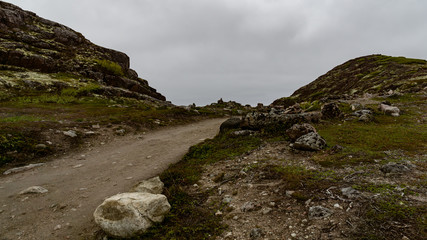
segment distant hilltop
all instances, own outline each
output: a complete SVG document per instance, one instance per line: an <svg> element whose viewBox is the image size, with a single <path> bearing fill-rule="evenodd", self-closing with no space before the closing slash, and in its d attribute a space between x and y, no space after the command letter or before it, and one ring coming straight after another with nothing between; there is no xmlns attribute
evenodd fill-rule
<svg viewBox="0 0 427 240"><path fill-rule="evenodd" d="M285 101L293 99L297 102L318 100L326 97L331 98L335 97L340 98L346 95L351 96L356 95L360 96L366 93L377 94L388 92L391 90L403 93L408 92L418 92L427 89L427 60L415 59L400 57L394 57L382 55L369 55L350 60L334 68L307 85L302 87L297 90L288 98L277 99L273 104L280 105Z"/></svg>
<svg viewBox="0 0 427 240"><path fill-rule="evenodd" d="M103 87L99 90L100 94L165 101L165 97L149 86L147 81L138 77L137 73L129 67L129 57L124 53L98 46L92 43L81 34L63 25L42 18L31 12L23 10L15 5L0 1L0 88L12 88L16 89L33 85L39 88L46 88L65 87L75 87L88 82L93 82Z"/></svg>

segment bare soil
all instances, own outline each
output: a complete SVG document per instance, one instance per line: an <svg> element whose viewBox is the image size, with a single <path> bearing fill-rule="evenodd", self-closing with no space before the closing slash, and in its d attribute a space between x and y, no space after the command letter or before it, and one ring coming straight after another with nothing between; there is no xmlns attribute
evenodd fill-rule
<svg viewBox="0 0 427 240"><path fill-rule="evenodd" d="M140 134L116 138L105 144L95 143L94 146L76 153L70 153L51 161L40 167L24 172L0 177L0 240L14 239L89 239L98 229L93 220L92 214L95 209L105 198L121 192L125 192L140 181L158 175L171 164L179 161L187 151L189 147L216 135L220 124L226 119L211 119L192 124L154 131L146 134ZM31 186L41 186L47 189L47 193L41 194L19 195L19 192Z"/></svg>

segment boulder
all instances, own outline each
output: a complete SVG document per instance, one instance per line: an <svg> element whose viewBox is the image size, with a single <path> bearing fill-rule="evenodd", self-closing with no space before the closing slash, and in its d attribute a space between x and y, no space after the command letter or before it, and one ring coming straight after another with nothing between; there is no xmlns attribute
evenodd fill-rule
<svg viewBox="0 0 427 240"><path fill-rule="evenodd" d="M414 166L415 165L409 164L404 164L400 163L390 162L380 168L381 171L386 174L402 174L411 171Z"/></svg>
<svg viewBox="0 0 427 240"><path fill-rule="evenodd" d="M307 123L304 123L300 124L294 124L292 127L285 131L290 140L293 142L300 137L311 132L317 132L315 128L311 125Z"/></svg>
<svg viewBox="0 0 427 240"><path fill-rule="evenodd" d="M379 110L383 112L385 114L397 117L400 115L400 109L394 106L386 105L388 104L381 103L379 106Z"/></svg>
<svg viewBox="0 0 427 240"><path fill-rule="evenodd" d="M166 196L159 194L154 194L143 192L134 192L132 193L124 193L115 195L105 200L101 205L97 207L94 213L95 222L110 236L122 238L131 238L143 233L155 223L163 222L164 215L168 213L171 207L167 200Z"/></svg>
<svg viewBox="0 0 427 240"><path fill-rule="evenodd" d="M242 121L240 118L231 118L227 120L220 125L220 132L223 132L229 129L235 129L240 128Z"/></svg>
<svg viewBox="0 0 427 240"><path fill-rule="evenodd" d="M340 117L342 114L341 110L339 108L338 104L334 102L332 103L328 103L323 105L321 109L322 117L322 118L327 119L332 119Z"/></svg>
<svg viewBox="0 0 427 240"><path fill-rule="evenodd" d="M161 194L163 190L164 184L157 175L156 177L146 180L145 180L141 182L136 186L133 189L134 192L143 192L155 194Z"/></svg>
<svg viewBox="0 0 427 240"><path fill-rule="evenodd" d="M310 132L310 133L304 135L300 137L290 146L294 148L294 149L312 151L318 151L325 148L326 146L326 142L318 133L314 132Z"/></svg>

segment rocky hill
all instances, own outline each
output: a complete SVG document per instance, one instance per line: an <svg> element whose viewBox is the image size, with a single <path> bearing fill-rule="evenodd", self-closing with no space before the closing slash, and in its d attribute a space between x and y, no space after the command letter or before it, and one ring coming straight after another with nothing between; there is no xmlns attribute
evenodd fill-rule
<svg viewBox="0 0 427 240"><path fill-rule="evenodd" d="M417 92L427 87L427 60L415 59L400 57L394 57L382 55L369 55L350 60L334 68L307 85L300 88L291 95L291 99L298 101L296 102L318 100L326 97L331 98L338 98L344 95L352 96L357 95L361 96L365 93L378 94L388 92L391 90L403 93L408 92ZM278 105L282 102L289 99L276 100L274 105Z"/></svg>
<svg viewBox="0 0 427 240"><path fill-rule="evenodd" d="M121 96L139 99L159 100L164 101L165 97L149 86L147 81L138 77L137 73L129 67L129 57L124 53L98 46L92 43L81 34L63 25L44 19L29 11L25 11L14 5L0 1L0 89L11 94L18 94L23 89L47 90L51 91L60 90L67 87L72 87L76 88L87 85L87 83L94 83L102 87L97 88L97 93L102 95Z"/></svg>

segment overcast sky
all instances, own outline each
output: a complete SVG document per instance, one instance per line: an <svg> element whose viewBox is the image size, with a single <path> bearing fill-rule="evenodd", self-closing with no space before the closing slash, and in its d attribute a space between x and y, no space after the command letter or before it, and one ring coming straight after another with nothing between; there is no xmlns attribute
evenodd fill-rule
<svg viewBox="0 0 427 240"><path fill-rule="evenodd" d="M278 98L291 95L298 88L312 81L337 65L356 57L372 54L380 54L427 59L427 1L423 0L120 0L7 0L12 3L43 17L71 27L96 44L124 52L130 56L132 68L153 87L174 103L180 105L196 104L203 105L216 101L220 98L253 105L259 102L267 104Z"/></svg>

